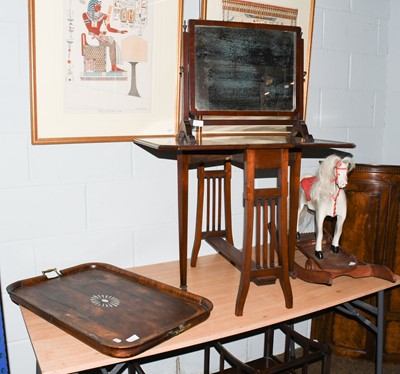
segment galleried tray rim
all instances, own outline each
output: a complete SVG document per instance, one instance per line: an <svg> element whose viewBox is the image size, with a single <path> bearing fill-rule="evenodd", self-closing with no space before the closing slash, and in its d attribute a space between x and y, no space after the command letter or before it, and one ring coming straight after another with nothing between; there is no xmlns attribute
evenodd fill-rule
<svg viewBox="0 0 400 374"><path fill-rule="evenodd" d="M24 307L83 342L102 353L114 357L121 358L132 357L205 321L209 316L213 306L211 301L203 297L121 268L108 264L97 262L91 262L57 271L55 277L49 277L46 271L40 276L14 282L6 288L13 302Z"/></svg>

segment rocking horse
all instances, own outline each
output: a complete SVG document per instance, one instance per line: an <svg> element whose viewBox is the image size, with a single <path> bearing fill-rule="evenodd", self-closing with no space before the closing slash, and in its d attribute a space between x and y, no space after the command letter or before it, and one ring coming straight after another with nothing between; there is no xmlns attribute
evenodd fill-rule
<svg viewBox="0 0 400 374"><path fill-rule="evenodd" d="M336 254L340 252L339 241L347 212L346 196L344 189L347 184L347 174L353 169L355 165L351 157L347 156L343 158L336 155L330 155L321 163L318 172L316 176L306 175L302 177L300 182L301 186L300 190L297 231L297 237L299 240L299 223L305 206L310 210L315 211L316 225L316 235L315 256L319 259L323 259L322 245L323 233L323 224L326 216L337 217L337 220L331 247L332 252Z"/></svg>
<svg viewBox="0 0 400 374"><path fill-rule="evenodd" d="M301 186L299 200L296 248L300 250L306 259L304 267L295 261L294 266L294 272L295 276L307 282L320 283L331 285L334 278L344 275L350 276L354 278L367 277L371 276L395 282L397 276L386 266L359 262L353 255L349 254L338 245L347 213L347 203L344 189L347 184L347 175L355 166L352 158L347 156L343 158L336 155L330 155L321 163L316 176L306 175L302 177L300 182ZM305 207L315 212L315 233L304 233L300 234L299 229L303 212ZM333 238L323 230L323 224L326 216L337 217Z"/></svg>

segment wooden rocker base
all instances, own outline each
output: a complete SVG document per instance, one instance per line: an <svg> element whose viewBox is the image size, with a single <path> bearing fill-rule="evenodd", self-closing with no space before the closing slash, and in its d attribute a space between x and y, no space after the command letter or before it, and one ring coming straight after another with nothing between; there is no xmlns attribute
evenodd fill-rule
<svg viewBox="0 0 400 374"><path fill-rule="evenodd" d="M332 239L330 235L325 233L322 244L323 259L318 259L315 255L315 237L314 233L306 233L301 235L296 244L296 248L303 253L306 258L304 266L294 261L294 276L306 282L332 285L334 279L340 276L349 276L355 278L370 277L374 277L386 280L392 282L396 282L396 275L386 266L366 263L358 261L355 256L347 253L342 249L336 254L331 251L331 245Z"/></svg>

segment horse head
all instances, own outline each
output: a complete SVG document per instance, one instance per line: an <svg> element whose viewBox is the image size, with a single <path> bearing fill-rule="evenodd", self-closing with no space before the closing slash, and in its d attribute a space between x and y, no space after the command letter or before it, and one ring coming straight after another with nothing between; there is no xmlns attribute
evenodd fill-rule
<svg viewBox="0 0 400 374"><path fill-rule="evenodd" d="M345 188L348 182L347 174L353 169L355 165L351 157L347 156L342 159L339 159L336 164L335 169L335 182L337 186L341 189Z"/></svg>
<svg viewBox="0 0 400 374"><path fill-rule="evenodd" d="M334 182L340 190L346 187L348 181L347 178L348 173L354 168L355 164L351 156L347 156L343 158L337 155L330 155L321 163L318 174L318 178L321 182L323 181L330 182Z"/></svg>

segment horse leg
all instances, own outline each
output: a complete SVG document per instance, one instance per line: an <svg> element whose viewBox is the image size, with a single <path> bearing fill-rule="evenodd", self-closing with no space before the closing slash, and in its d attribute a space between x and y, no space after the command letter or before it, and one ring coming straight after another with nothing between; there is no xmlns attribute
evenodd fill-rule
<svg viewBox="0 0 400 374"><path fill-rule="evenodd" d="M338 214L337 215L337 220L334 232L334 236L332 240L331 249L332 252L336 254L339 253L340 248L339 243L340 238L342 233L343 225L346 218L347 212L347 203L345 194L343 191L343 193L339 195L337 202L336 201L337 206L336 206Z"/></svg>
<svg viewBox="0 0 400 374"><path fill-rule="evenodd" d="M321 211L321 207L319 207L316 212L316 237L315 252L315 256L319 259L323 259L322 245L323 233L323 223L326 215Z"/></svg>
<svg viewBox="0 0 400 374"><path fill-rule="evenodd" d="M301 214L305 208L306 202L305 196L303 191L301 187L300 190L300 192L298 210L297 219L296 238L298 240L300 239L301 235L299 231Z"/></svg>
<svg viewBox="0 0 400 374"><path fill-rule="evenodd" d="M301 237L301 235L299 231L299 227L300 223L299 224L301 214L304 208L304 205L300 205L298 210L297 221L296 238L298 241Z"/></svg>
<svg viewBox="0 0 400 374"><path fill-rule="evenodd" d="M337 217L337 221L335 227L333 239L332 238L331 250L333 253L338 254L340 249L339 242L342 232L343 226L345 219L346 218L342 215L338 215Z"/></svg>

